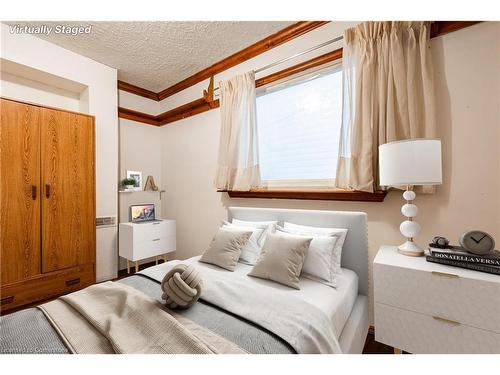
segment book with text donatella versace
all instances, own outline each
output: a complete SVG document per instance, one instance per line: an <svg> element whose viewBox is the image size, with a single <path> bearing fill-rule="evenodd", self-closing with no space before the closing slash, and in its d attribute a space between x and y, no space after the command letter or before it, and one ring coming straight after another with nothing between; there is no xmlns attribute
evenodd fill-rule
<svg viewBox="0 0 500 375"><path fill-rule="evenodd" d="M500 275L500 267L488 265L477 263L466 262L455 260L448 259L444 258L437 258L431 255L427 255L426 260L430 262L442 264L467 269L498 275Z"/></svg>
<svg viewBox="0 0 500 375"><path fill-rule="evenodd" d="M429 251L430 255L436 258L451 260L456 261L466 262L500 267L500 251L495 250L490 254L485 255L481 256L470 253L463 251L458 250L444 249L429 247Z"/></svg>

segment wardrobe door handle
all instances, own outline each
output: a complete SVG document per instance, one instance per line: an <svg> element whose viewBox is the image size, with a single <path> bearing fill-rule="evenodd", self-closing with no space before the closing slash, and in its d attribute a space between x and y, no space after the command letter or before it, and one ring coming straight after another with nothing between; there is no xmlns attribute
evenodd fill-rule
<svg viewBox="0 0 500 375"><path fill-rule="evenodd" d="M50 184L46 184L45 187L45 192L46 198L50 198Z"/></svg>
<svg viewBox="0 0 500 375"><path fill-rule="evenodd" d="M37 187L34 185L32 185L31 188L31 192L32 200L36 200L37 194Z"/></svg>

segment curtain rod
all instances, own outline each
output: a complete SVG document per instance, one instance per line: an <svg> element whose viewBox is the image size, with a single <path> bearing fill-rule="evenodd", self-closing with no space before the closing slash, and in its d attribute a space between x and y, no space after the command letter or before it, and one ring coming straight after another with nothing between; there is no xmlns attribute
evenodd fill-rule
<svg viewBox="0 0 500 375"><path fill-rule="evenodd" d="M258 69L253 71L256 73L263 71L290 60L303 55L311 52L326 46L334 43L343 39L343 36L340 36L333 39L327 41L323 43L293 55L280 60L274 62ZM216 87L213 91L218 91L220 87Z"/></svg>
<svg viewBox="0 0 500 375"><path fill-rule="evenodd" d="M303 55L321 48L333 43L334 43L343 39L343 36L340 36L333 39L327 41L323 43L288 57L277 61L253 71L256 73L263 71L275 66L283 63L287 61Z"/></svg>

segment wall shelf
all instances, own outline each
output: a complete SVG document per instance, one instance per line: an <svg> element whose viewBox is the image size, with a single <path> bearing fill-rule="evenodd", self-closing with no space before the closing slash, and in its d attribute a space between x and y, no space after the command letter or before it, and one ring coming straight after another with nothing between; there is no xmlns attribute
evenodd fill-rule
<svg viewBox="0 0 500 375"><path fill-rule="evenodd" d="M133 193L144 192L155 193L159 193L160 195L160 201L162 198L162 193L164 193L167 191L163 190L118 190L118 193Z"/></svg>

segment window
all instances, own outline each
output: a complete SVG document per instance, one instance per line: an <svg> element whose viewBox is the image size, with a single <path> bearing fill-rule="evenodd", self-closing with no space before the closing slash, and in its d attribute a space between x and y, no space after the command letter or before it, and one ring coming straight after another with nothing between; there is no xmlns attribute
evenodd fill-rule
<svg viewBox="0 0 500 375"><path fill-rule="evenodd" d="M342 73L340 65L336 64L320 71L306 74L259 90L257 100L257 116L261 177L265 188L297 188L301 187L320 188L332 188L335 179L341 123L342 109Z"/></svg>

